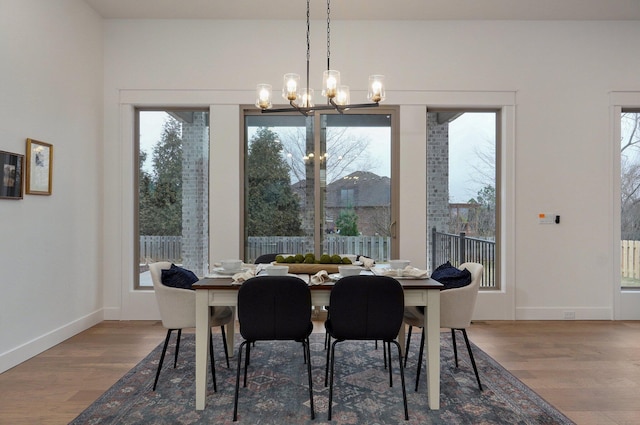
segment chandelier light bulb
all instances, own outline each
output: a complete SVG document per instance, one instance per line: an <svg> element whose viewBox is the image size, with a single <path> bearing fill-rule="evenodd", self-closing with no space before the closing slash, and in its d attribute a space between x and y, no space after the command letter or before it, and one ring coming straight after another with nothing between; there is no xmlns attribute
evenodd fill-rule
<svg viewBox="0 0 640 425"><path fill-rule="evenodd" d="M341 86L339 86L336 97L336 104L343 106L349 104L350 102L350 96L349 87L345 85Z"/></svg>
<svg viewBox="0 0 640 425"><path fill-rule="evenodd" d="M307 94L307 89L302 89L300 90L301 94L300 96L302 101L300 106L304 108L310 108L314 106L313 99L314 90L312 89L308 89L308 93Z"/></svg>
<svg viewBox="0 0 640 425"><path fill-rule="evenodd" d="M283 93L282 94L283 98L289 101L294 101L297 99L298 95L297 91L299 86L300 78L298 74L293 73L289 73L284 75Z"/></svg>
<svg viewBox="0 0 640 425"><path fill-rule="evenodd" d="M385 99L384 82L384 75L371 75L369 78L369 88L368 97L370 101L375 102L380 102Z"/></svg>
<svg viewBox="0 0 640 425"><path fill-rule="evenodd" d="M256 106L262 109L268 109L272 107L271 99L272 87L270 84L258 84L256 91Z"/></svg>
<svg viewBox="0 0 640 425"><path fill-rule="evenodd" d="M323 72L323 86L322 95L330 99L334 98L337 94L337 90L340 83L340 72L336 70L327 70Z"/></svg>

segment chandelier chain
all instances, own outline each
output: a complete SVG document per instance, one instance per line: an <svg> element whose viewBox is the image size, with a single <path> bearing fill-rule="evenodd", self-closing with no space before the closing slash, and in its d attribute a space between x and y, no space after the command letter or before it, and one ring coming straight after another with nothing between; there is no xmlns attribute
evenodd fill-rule
<svg viewBox="0 0 640 425"><path fill-rule="evenodd" d="M331 69L330 68L330 0L327 0L327 70Z"/></svg>

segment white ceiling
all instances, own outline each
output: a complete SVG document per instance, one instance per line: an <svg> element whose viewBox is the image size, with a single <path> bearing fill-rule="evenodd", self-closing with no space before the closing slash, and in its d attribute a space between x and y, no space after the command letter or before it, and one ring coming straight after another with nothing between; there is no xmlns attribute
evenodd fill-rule
<svg viewBox="0 0 640 425"><path fill-rule="evenodd" d="M334 0L331 4L331 18L339 20L512 20L640 20L640 0L370 0ZM106 19L305 19L306 2L302 0L84 0ZM313 0L311 4L311 19L320 19L326 17L326 2L322 0Z"/></svg>

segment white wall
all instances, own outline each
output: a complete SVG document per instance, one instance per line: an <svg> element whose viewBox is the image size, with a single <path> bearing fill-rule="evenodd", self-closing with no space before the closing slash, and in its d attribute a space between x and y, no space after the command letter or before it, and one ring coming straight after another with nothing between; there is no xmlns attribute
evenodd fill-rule
<svg viewBox="0 0 640 425"><path fill-rule="evenodd" d="M25 155L26 137L53 144L53 192L51 196L24 195L24 200L0 200L0 372L102 320L102 261L101 228L102 168L99 150L102 140L103 104L103 57L101 20L84 2L77 0L0 0L0 149Z"/></svg>
<svg viewBox="0 0 640 425"><path fill-rule="evenodd" d="M505 213L505 292L480 297L477 318L561 319L565 310L575 311L578 319L610 319L614 317L615 239L613 201L615 146L610 133L609 92L613 90L640 90L640 58L635 53L634 41L640 37L639 22L595 22L529 21L345 22L332 20L332 64L353 89L363 91L369 72L387 75L388 104L400 104L408 114L401 116L401 159L423 155L424 116L413 108L454 104L498 92L514 99L506 168L510 190L504 193ZM135 21L115 20L106 22L105 49L106 144L120 147L120 162L115 151L106 163L107 206L128 203L130 188L120 185L121 165L129 160L130 141L119 114L125 104L181 104L211 105L226 114L212 129L213 144L227 144L225 155L239 153L237 137L216 138L216 134L237 134L240 123L232 111L236 104L253 104L253 90L257 82L271 82L278 90L283 72L305 72L304 22L212 21ZM415 214L427 204L420 190L412 193L408 176L419 179L426 177L423 160L412 161L410 173L401 175L401 216L414 222L402 222L405 230L414 225L419 231L402 233L401 253L423 263L424 214ZM118 277L132 275L130 263L106 271L105 304L115 317L124 317L119 300L130 282L118 283ZM212 233L227 223L237 222L237 184L232 184L224 205L212 205ZM324 63L324 23L312 21L312 84L318 84ZM104 250L116 254L131 244L128 229L120 233L115 221L105 232L113 235ZM237 175L239 158L229 156L221 169L212 171L212 178L227 179ZM239 252L240 240L212 240L212 252ZM537 223L538 212L555 212L563 217L560 225L542 226ZM124 210L118 220L132 220L130 211ZM503 309L496 308L496 298Z"/></svg>

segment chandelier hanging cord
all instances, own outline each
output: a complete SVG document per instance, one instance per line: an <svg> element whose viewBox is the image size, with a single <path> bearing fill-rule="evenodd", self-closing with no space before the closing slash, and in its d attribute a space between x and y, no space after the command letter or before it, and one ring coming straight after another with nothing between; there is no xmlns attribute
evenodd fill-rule
<svg viewBox="0 0 640 425"><path fill-rule="evenodd" d="M327 0L327 71L331 70L330 69L330 0Z"/></svg>
<svg viewBox="0 0 640 425"><path fill-rule="evenodd" d="M307 0L307 6L306 25L307 23L306 36L307 49L306 56L306 88L307 96L310 92L309 80L310 78L310 37L310 0ZM290 102L296 109L298 107L291 102ZM309 105L304 105L307 106Z"/></svg>

